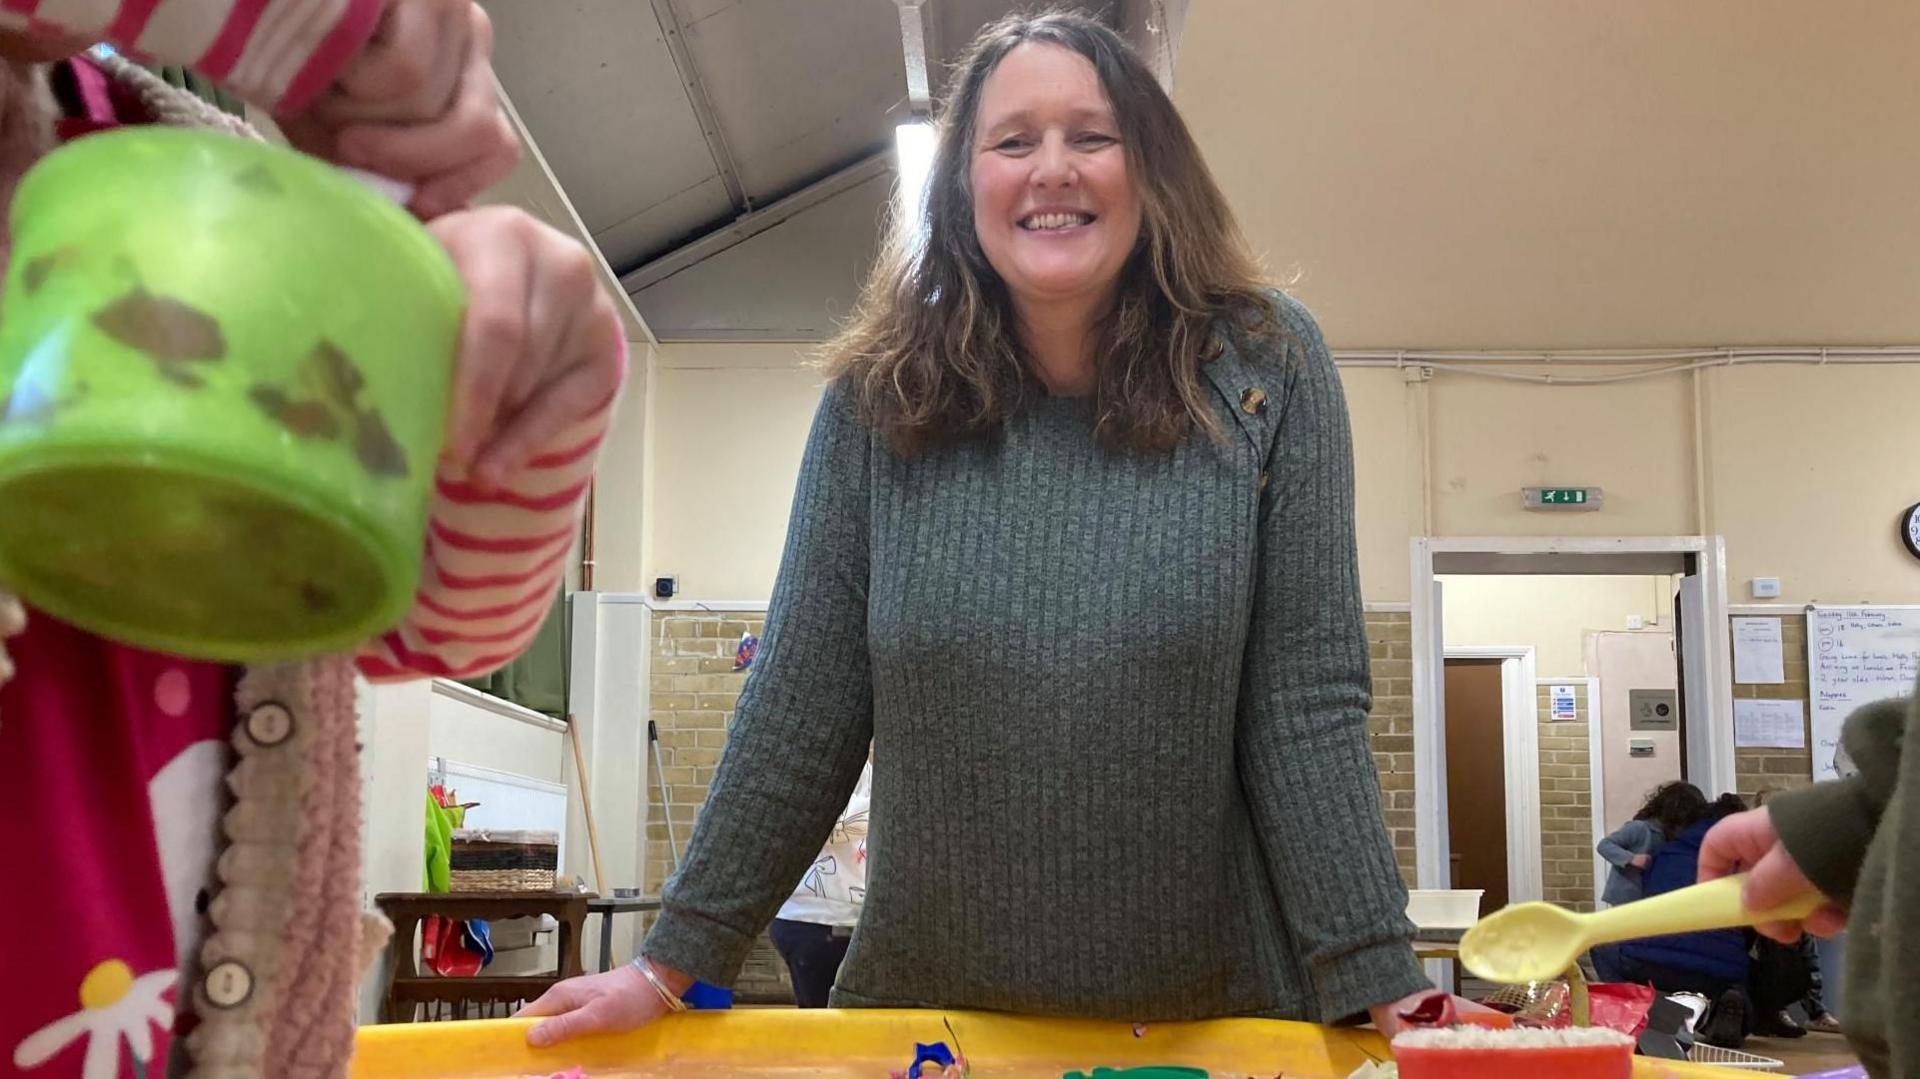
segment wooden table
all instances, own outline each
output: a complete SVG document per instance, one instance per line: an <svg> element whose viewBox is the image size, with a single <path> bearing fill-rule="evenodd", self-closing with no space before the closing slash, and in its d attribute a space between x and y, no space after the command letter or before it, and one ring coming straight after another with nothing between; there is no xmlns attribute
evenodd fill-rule
<svg viewBox="0 0 1920 1079"><path fill-rule="evenodd" d="M469 1003L513 1005L534 999L558 981L581 973L581 937L591 897L570 892L384 893L375 896L376 904L395 926L388 948L388 972L380 1022L412 1022L418 1006L448 1002L458 1018ZM544 975L443 977L420 972L416 936L420 921L434 915L455 920L480 919L490 921L519 917L553 916L559 924L559 959L557 971Z"/></svg>
<svg viewBox="0 0 1920 1079"><path fill-rule="evenodd" d="M613 919L615 914L657 911L661 909L661 899L656 896L618 896L592 898L587 905L588 913L601 915L599 942L598 971L605 972L611 968Z"/></svg>

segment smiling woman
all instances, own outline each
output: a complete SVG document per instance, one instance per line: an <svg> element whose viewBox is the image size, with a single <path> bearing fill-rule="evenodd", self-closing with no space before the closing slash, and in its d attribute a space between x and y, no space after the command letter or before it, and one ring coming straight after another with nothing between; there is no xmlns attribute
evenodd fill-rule
<svg viewBox="0 0 1920 1079"><path fill-rule="evenodd" d="M1251 1015L1334 1022L1364 1014L1391 1027L1403 997L1429 990L1417 965L1367 744L1368 660L1354 565L1351 446L1338 375L1310 316L1263 286L1224 201L1166 93L1112 31L1087 17L1054 14L1006 19L974 42L938 132L923 219L903 214L849 330L827 350L834 375L808 445L765 638L687 856L636 966L560 984L530 1008L535 1043L645 1023L671 1009L692 979L725 985L820 847L874 747L870 811L875 835L861 920L831 997L841 1007L932 1007L1144 1021Z"/></svg>
<svg viewBox="0 0 1920 1079"><path fill-rule="evenodd" d="M830 368L849 377L864 417L905 453L953 435L989 431L1035 392L1100 398L1099 439L1106 445L1165 450L1196 429L1218 435L1199 372L1228 325L1270 336L1277 328L1257 265L1183 120L1157 81L1116 35L1089 19L1056 15L1010 19L984 30L962 66L942 121L928 185L925 221L903 219L868 280L849 330L826 350Z"/></svg>

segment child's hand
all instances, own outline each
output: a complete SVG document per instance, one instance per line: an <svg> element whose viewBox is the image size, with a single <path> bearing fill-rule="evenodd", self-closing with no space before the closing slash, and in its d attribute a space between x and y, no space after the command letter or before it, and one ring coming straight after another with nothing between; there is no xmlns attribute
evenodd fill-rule
<svg viewBox="0 0 1920 1079"><path fill-rule="evenodd" d="M483 490L495 489L570 425L606 404L621 384L624 344L613 304L601 282L594 255L577 242L515 208L491 206L444 215L428 226L450 253L468 290L468 310L462 332L446 459Z"/></svg>
<svg viewBox="0 0 1920 1079"><path fill-rule="evenodd" d="M1631 857L1629 864L1631 868L1642 870L1648 868L1651 863L1651 856L1646 854L1636 854Z"/></svg>
<svg viewBox="0 0 1920 1079"><path fill-rule="evenodd" d="M411 208L425 220L467 205L484 189L506 176L518 161L519 144L496 100L490 58L493 35L486 13L472 0L389 0L372 37L326 92L300 115L281 119L281 126L295 146L330 160L416 185Z"/></svg>
<svg viewBox="0 0 1920 1079"><path fill-rule="evenodd" d="M4 685L12 676L14 668L7 654L4 643L6 638L16 635L25 628L25 612L19 601L5 591L0 591L0 685Z"/></svg>
<svg viewBox="0 0 1920 1079"><path fill-rule="evenodd" d="M1749 910L1773 909L1807 894L1817 894L1817 889L1805 876L1780 841L1767 810L1761 808L1727 817L1710 829L1702 845L1698 863L1698 878L1703 883L1744 869L1749 874L1741 898ZM1804 932L1828 938L1845 928L1847 916L1839 907L1827 903L1802 922L1771 923L1756 927L1759 932L1783 944L1793 945Z"/></svg>

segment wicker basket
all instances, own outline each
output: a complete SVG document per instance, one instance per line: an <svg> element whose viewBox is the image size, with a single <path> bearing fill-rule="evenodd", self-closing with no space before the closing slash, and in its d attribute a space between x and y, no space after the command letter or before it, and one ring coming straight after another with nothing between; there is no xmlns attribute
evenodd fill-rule
<svg viewBox="0 0 1920 1079"><path fill-rule="evenodd" d="M451 833L450 886L454 892L549 891L555 890L558 856L558 834L550 831L507 831L476 829L457 829Z"/></svg>

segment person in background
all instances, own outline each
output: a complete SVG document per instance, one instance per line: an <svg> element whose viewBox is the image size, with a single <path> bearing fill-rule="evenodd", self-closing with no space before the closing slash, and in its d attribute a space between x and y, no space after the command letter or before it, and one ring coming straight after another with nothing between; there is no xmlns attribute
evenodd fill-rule
<svg viewBox="0 0 1920 1079"><path fill-rule="evenodd" d="M1845 974L1843 1031L1872 1079L1913 1079L1920 1074L1920 994L1914 991L1915 973L1920 967L1920 801L1920 754L1904 753L1904 741L1920 711L1920 695L1866 705L1848 719L1840 741L1855 774L1776 795L1765 808L1731 817L1712 829L1701 849L1700 872L1702 880L1745 871L1744 902L1750 909L1767 910L1814 895L1828 900L1802 921L1762 924L1758 932L1784 944L1806 933L1827 939L1851 924Z"/></svg>
<svg viewBox="0 0 1920 1079"><path fill-rule="evenodd" d="M1650 985L1664 993L1697 993L1711 1002L1694 1029L1699 1041L1736 1050L1753 1031L1755 1014L1749 987L1751 963L1746 929L1725 929L1655 937L1622 943L1617 950L1617 980ZM1737 794L1727 794L1705 805L1654 854L1642 877L1645 897L1660 895L1696 884L1701 845L1714 823L1747 808Z"/></svg>
<svg viewBox="0 0 1920 1079"><path fill-rule="evenodd" d="M780 909L770 927L770 936L789 971L796 1003L801 1008L825 1008L837 974L848 949L866 892L867 840L872 767L870 760L827 842L793 894Z"/></svg>
<svg viewBox="0 0 1920 1079"><path fill-rule="evenodd" d="M1607 906L1617 906L1641 898L1643 874L1654 854L1666 841L1699 816L1707 801L1701 791L1690 783L1674 781L1661 785L1652 792L1634 818L1601 840L1595 848L1611 868L1601 897Z"/></svg>
<svg viewBox="0 0 1920 1079"><path fill-rule="evenodd" d="M1758 1015L1755 1032L1764 1036L1791 1038L1803 1037L1808 1031L1839 1033L1839 1023L1825 1007L1823 979L1813 936L1804 933L1790 945L1756 934L1753 951L1754 964L1752 977L1756 998L1768 997L1790 1001L1788 1006ZM1809 1021L1803 1026L1790 1010L1795 1002L1801 1006ZM1756 797L1757 806L1764 807L1775 790L1760 790Z"/></svg>
<svg viewBox="0 0 1920 1079"><path fill-rule="evenodd" d="M1618 906L1643 897L1643 875L1655 852L1672 836L1698 817L1708 802L1700 790L1688 782L1674 781L1659 786L1649 795L1634 818L1603 839L1596 846L1597 853L1611 866L1601 900L1607 907ZM1619 946L1610 944L1593 948L1590 954L1597 979L1608 982L1628 981L1619 962Z"/></svg>

